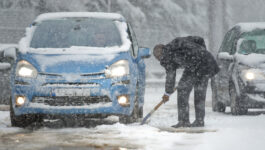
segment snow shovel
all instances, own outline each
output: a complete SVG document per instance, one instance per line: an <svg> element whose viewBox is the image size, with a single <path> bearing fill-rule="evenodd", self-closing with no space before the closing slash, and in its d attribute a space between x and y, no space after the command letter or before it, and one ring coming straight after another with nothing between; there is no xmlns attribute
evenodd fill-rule
<svg viewBox="0 0 265 150"><path fill-rule="evenodd" d="M141 123L141 125L145 124L148 118L150 118L153 113L164 103L163 100L163 99L152 109L153 110L149 112L143 119ZM177 89L177 86L176 88L175 86L173 94Z"/></svg>

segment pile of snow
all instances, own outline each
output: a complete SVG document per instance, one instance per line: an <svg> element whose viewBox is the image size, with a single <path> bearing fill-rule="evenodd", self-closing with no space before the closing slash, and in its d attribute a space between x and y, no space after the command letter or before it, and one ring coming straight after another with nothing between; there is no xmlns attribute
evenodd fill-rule
<svg viewBox="0 0 265 150"><path fill-rule="evenodd" d="M9 143L0 142L0 147L4 149L12 149L16 150L23 149L54 149L62 147L62 149L87 149L91 147L106 149L110 148L115 149L163 150L174 150L178 149L193 150L219 150L234 149L247 150L251 149L256 150L263 150L265 146L264 142L265 130L264 131L265 118L265 114L256 114L251 110L247 115L241 116L231 116L229 108L226 113L218 113L212 112L211 104L211 91L208 87L206 103L206 116L205 120L206 126L201 129L207 131L201 133L175 132L171 132L162 129L166 129L172 125L177 123L177 93L175 93L171 96L169 101L163 105L154 113L150 119L150 122L142 126L137 123L125 125L113 122L113 124L101 124L95 127L87 128L64 128L60 129L42 128L38 130L30 131L18 128L10 127L10 123L9 112L5 111L0 111L0 135L4 141L8 141ZM156 87L148 88L146 90L144 110L144 115L151 111L155 105L159 102L164 92L164 88L157 85ZM194 95L190 94L190 110L191 122L195 118L193 102Z"/></svg>
<svg viewBox="0 0 265 150"><path fill-rule="evenodd" d="M9 115L10 115L9 111L0 111L0 135L1 137L6 134L18 132L22 132L24 130L20 128L12 128L8 127L12 125L11 124ZM1 148L3 147L1 146L0 146Z"/></svg>

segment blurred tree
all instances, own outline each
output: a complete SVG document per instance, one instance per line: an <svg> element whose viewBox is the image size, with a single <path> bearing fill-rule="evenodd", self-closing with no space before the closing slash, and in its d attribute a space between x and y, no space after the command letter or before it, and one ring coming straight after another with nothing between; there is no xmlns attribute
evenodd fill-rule
<svg viewBox="0 0 265 150"><path fill-rule="evenodd" d="M9 0L1 0L0 3L0 8L7 9L7 8L11 8L14 2Z"/></svg>
<svg viewBox="0 0 265 150"><path fill-rule="evenodd" d="M39 14L49 12L49 10L47 6L47 2L44 0L39 0L38 4L35 8L36 13Z"/></svg>
<svg viewBox="0 0 265 150"><path fill-rule="evenodd" d="M18 0L17 2L17 6L23 9L24 8L32 8L33 6L33 4L31 0Z"/></svg>
<svg viewBox="0 0 265 150"><path fill-rule="evenodd" d="M209 26L208 37L209 41L208 42L209 47L208 49L214 53L217 53L218 50L225 34L228 31L229 27L229 20L230 14L229 16L227 1L225 0L220 1L218 0L208 0L208 14Z"/></svg>

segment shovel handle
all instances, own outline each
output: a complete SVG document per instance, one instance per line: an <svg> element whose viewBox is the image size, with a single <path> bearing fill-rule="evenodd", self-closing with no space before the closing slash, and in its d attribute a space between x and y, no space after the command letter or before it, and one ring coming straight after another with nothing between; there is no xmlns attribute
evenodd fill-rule
<svg viewBox="0 0 265 150"><path fill-rule="evenodd" d="M162 100L153 108L155 109L151 109L153 110L147 114L143 119L141 123L141 125L145 124L145 122L146 122L148 118L150 118L153 113L165 102ZM175 87L173 93L177 90L177 87Z"/></svg>
<svg viewBox="0 0 265 150"><path fill-rule="evenodd" d="M162 99L154 108L155 112L164 102Z"/></svg>

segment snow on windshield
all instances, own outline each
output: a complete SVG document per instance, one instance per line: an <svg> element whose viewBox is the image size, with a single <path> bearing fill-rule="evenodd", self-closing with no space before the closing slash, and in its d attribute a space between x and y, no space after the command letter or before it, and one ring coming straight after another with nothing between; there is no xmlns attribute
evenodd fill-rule
<svg viewBox="0 0 265 150"><path fill-rule="evenodd" d="M115 22L111 20L90 18L71 18L67 19L49 20L42 22L37 26L32 38L30 45L31 48L69 48L73 46L96 47L106 47L121 46L121 39L118 28L116 27Z"/></svg>
<svg viewBox="0 0 265 150"><path fill-rule="evenodd" d="M86 13L82 14L78 13L52 13L50 14L40 15L36 20L34 25L26 29L26 36L22 38L19 44L20 50L21 52L25 52L29 51L35 53L56 54L60 53L73 54L100 54L113 53L130 50L131 42L128 37L127 29L127 25L122 16L118 14L94 13Z"/></svg>
<svg viewBox="0 0 265 150"><path fill-rule="evenodd" d="M37 17L36 22L40 22L45 20L56 19L67 17L75 17L92 18L108 19L115 20L125 20L123 16L119 14L115 13L110 13L94 12L59 12L55 13L49 13L41 14L41 15Z"/></svg>

